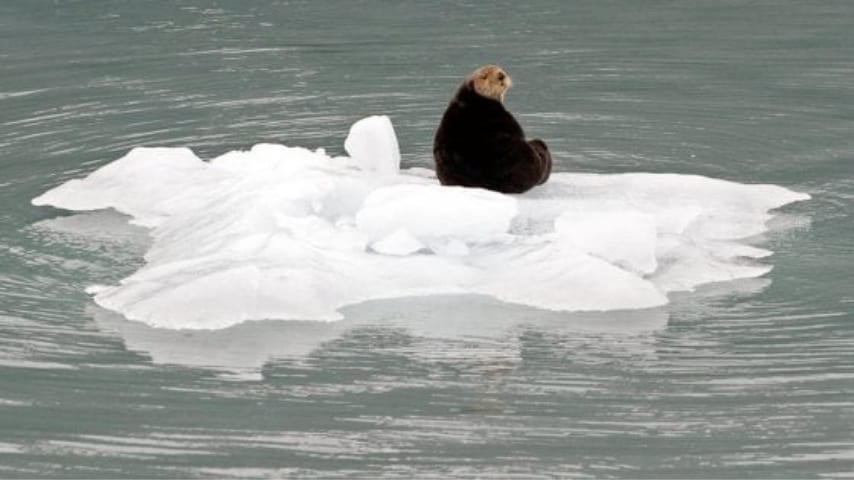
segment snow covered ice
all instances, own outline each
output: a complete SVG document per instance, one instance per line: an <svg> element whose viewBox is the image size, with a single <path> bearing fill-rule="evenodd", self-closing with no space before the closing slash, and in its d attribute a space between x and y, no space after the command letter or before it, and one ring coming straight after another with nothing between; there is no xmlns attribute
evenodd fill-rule
<svg viewBox="0 0 854 480"><path fill-rule="evenodd" d="M217 329L256 319L338 320L340 308L371 300L442 294L482 294L507 302L558 311L599 311L647 308L666 304L668 292L690 290L701 284L762 276L772 268L759 260L772 252L752 245L750 240L766 230L774 208L810 197L778 186L741 184L691 175L634 173L614 175L555 173L547 184L521 195L506 195L480 189L442 186L422 169L401 170L397 139L388 117L369 117L354 124L344 144L349 156L333 157L324 152L262 143L247 151L232 151L206 162L184 148L138 148L82 179L68 181L33 200L34 204L81 211L111 208L131 216L133 223L149 228L153 240L143 267L116 285L91 287L96 304L152 326L177 329Z"/></svg>

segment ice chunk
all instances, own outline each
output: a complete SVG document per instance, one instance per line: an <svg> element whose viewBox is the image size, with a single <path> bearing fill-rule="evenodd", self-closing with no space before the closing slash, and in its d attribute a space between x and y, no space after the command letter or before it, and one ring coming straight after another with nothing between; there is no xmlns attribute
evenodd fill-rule
<svg viewBox="0 0 854 480"><path fill-rule="evenodd" d="M400 153L396 135L391 122L387 116L372 116L360 120L352 125L344 145L348 154L361 168L385 175L397 175L400 169Z"/></svg>
<svg viewBox="0 0 854 480"><path fill-rule="evenodd" d="M758 262L771 252L753 245L767 228L772 209L810 197L774 185L747 185L690 175L658 174L607 175L554 173L548 183L522 195L506 195L481 189L440 186L433 175L421 168L399 172L399 154L393 128L386 117L371 117L354 125L346 142L350 157L329 157L325 152L262 143L247 151L229 152L205 163L187 149L136 149L80 180L72 180L34 199L33 203L75 210L114 209L133 217L133 222L150 228L151 244L144 256L147 264L119 283L91 290L97 304L152 326L179 329L219 329L253 319L338 320L343 307L368 301L427 295L478 294L517 304L558 311L607 311L646 308L666 304L668 292L695 289L698 285L764 275L771 267Z"/></svg>
<svg viewBox="0 0 854 480"><path fill-rule="evenodd" d="M667 304L666 296L650 282L604 260L599 259L561 243L562 242L536 241L523 241L513 248L503 247L491 247L482 252L472 252L473 261L484 269L487 273L479 284L473 287L476 292L486 294L508 302L532 305L551 310L580 311L596 311L647 308Z"/></svg>
<svg viewBox="0 0 854 480"><path fill-rule="evenodd" d="M444 187L437 184L429 185L417 185L405 184L379 188L367 196L361 208L356 215L356 226L372 240L384 237L397 230L404 229L421 241L429 241L441 238L452 238L465 242L473 242L491 239L507 232L512 219L516 214L516 201L512 197L488 190L458 187Z"/></svg>
<svg viewBox="0 0 854 480"><path fill-rule="evenodd" d="M205 167L205 163L188 148L135 148L123 157L97 170L83 180L73 179L32 200L33 205L55 205L65 209L82 211L112 208L132 216L134 224L151 227L172 216L200 207L215 187L229 177L225 174Z"/></svg>
<svg viewBox="0 0 854 480"><path fill-rule="evenodd" d="M466 244L466 243L459 239L455 238L433 239L427 247L436 254L443 255L461 257L469 254L470 250Z"/></svg>
<svg viewBox="0 0 854 480"><path fill-rule="evenodd" d="M733 244L723 243L692 243L685 241L677 241L675 246L671 246L661 260L661 268L654 273L650 280L663 292L682 291L689 291L703 284L736 280L761 276L769 272L772 267L752 263L744 259L730 257L733 248ZM762 249L746 250L743 252L755 255Z"/></svg>
<svg viewBox="0 0 854 480"><path fill-rule="evenodd" d="M653 272L657 268L656 251L657 232L654 218L647 214L630 211L592 211L583 212L568 211L555 220L555 230L561 241L596 257L601 258L631 271L645 274Z"/></svg>
<svg viewBox="0 0 854 480"><path fill-rule="evenodd" d="M390 234L373 243L370 247L378 253L402 256L412 254L426 247L405 228L399 228Z"/></svg>

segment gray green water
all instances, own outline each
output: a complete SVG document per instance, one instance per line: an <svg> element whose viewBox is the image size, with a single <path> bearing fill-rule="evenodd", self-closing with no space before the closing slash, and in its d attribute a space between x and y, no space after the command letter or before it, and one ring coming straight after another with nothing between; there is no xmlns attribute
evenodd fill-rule
<svg viewBox="0 0 854 480"><path fill-rule="evenodd" d="M849 215L854 198L854 2L718 1L452 2L173 2L4 0L0 5L0 394L0 477L548 477L854 477L854 228ZM775 183L812 194L814 199L787 208L765 243L775 251L768 276L673 296L670 306L652 311L593 316L549 314L470 297L463 316L454 297L380 302L349 308L338 324L253 322L219 333L157 331L96 308L84 290L90 284L115 282L141 265L145 233L121 226L122 219L106 214L97 221L29 204L30 199L67 179L79 177L141 145L187 146L208 157L266 140L339 152L349 124L365 115L383 113L393 117L406 166L429 166L432 134L445 103L462 75L476 65L493 62L504 65L516 82L506 101L528 131L549 141L561 171L694 173L748 183Z"/></svg>

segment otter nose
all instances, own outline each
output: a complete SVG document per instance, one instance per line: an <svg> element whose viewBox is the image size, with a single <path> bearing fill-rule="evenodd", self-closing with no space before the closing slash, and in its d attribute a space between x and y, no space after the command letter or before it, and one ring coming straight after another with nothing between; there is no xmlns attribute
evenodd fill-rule
<svg viewBox="0 0 854 480"><path fill-rule="evenodd" d="M505 74L503 72L499 72L497 76L497 77L499 81L503 81L505 78Z"/></svg>

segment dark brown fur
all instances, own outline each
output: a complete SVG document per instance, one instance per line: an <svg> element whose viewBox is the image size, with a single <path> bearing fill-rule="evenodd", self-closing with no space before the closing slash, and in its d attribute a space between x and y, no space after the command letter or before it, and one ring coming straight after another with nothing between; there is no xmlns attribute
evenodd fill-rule
<svg viewBox="0 0 854 480"><path fill-rule="evenodd" d="M526 140L522 128L500 101L510 84L510 79L499 67L487 66L478 69L469 76L451 100L444 114L434 139L434 154L437 176L442 184L484 188L505 193L521 193L547 181L551 172L552 160L547 146L541 139ZM490 94L484 97L480 92Z"/></svg>

